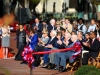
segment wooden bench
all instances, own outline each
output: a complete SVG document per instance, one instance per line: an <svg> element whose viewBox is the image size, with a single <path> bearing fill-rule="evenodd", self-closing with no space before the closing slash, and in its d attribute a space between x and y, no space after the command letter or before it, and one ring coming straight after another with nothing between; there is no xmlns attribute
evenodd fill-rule
<svg viewBox="0 0 100 75"><path fill-rule="evenodd" d="M66 66L66 69L72 72L73 71L78 69L81 65L81 54L78 56L77 57L75 60L76 61L71 64L72 63L68 63Z"/></svg>
<svg viewBox="0 0 100 75"><path fill-rule="evenodd" d="M98 56L98 58L97 56L94 60L91 56L88 61L88 65L95 66L97 66L95 67L100 69L100 51Z"/></svg>

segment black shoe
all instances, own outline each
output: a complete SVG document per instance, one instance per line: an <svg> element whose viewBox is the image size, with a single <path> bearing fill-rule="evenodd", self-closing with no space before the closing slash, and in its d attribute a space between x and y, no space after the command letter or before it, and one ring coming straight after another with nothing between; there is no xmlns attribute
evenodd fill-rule
<svg viewBox="0 0 100 75"><path fill-rule="evenodd" d="M48 65L48 69L54 69L55 67L54 63L53 65L52 63L49 67Z"/></svg>
<svg viewBox="0 0 100 75"><path fill-rule="evenodd" d="M34 67L38 67L40 64L41 63L33 63Z"/></svg>
<svg viewBox="0 0 100 75"><path fill-rule="evenodd" d="M64 72L68 70L66 69L65 69L62 67L60 67L58 71L60 72Z"/></svg>
<svg viewBox="0 0 100 75"><path fill-rule="evenodd" d="M27 62L25 61L23 61L19 64L27 64Z"/></svg>
<svg viewBox="0 0 100 75"><path fill-rule="evenodd" d="M51 70L60 70L58 69L60 68L56 67Z"/></svg>

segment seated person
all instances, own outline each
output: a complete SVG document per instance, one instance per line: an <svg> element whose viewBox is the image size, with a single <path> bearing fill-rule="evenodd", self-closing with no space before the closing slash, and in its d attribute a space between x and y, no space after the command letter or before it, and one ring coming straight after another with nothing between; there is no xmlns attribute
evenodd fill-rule
<svg viewBox="0 0 100 75"><path fill-rule="evenodd" d="M91 40L90 39L90 33L88 31L85 35L85 39L83 39L82 46L83 48L82 53L82 57L83 59L83 54L87 52L89 52L89 47L85 46L88 42L89 44Z"/></svg>
<svg viewBox="0 0 100 75"><path fill-rule="evenodd" d="M68 48L76 46L80 47L77 51L77 49L70 50L65 52L60 52L56 53L54 60L56 60L54 62L56 66L55 69L59 69L59 72L63 72L66 71L66 59L69 59L69 62L72 63L75 61L70 58L72 57L75 52L76 54L76 52L81 50L81 44L78 40L77 42L77 35L72 35L71 37L71 41L74 42L66 47L67 48ZM60 62L60 66L59 64ZM60 59L60 60L59 61L59 59Z"/></svg>
<svg viewBox="0 0 100 75"><path fill-rule="evenodd" d="M29 42L29 44L28 45L33 49L31 50L35 50L36 45L37 47L38 41L38 37L36 33L35 35L35 30L33 29L31 29L29 35L30 33L30 37L27 37L27 39Z"/></svg>
<svg viewBox="0 0 100 75"><path fill-rule="evenodd" d="M57 32L57 40L55 44L56 44L56 47L53 47L51 44L51 48L53 49L50 50L56 50L61 49L61 47L59 43L60 42L64 41L61 39L61 32ZM50 61L49 62L48 68L50 69L54 68L54 61L55 53L50 53L49 56Z"/></svg>
<svg viewBox="0 0 100 75"><path fill-rule="evenodd" d="M89 43L83 44L88 47L89 47L89 52L83 54L82 64L85 65L89 64L88 63L88 60L90 57L95 58L98 56L99 52L100 45L100 41L95 37L97 37L97 33L92 31L91 30L90 35L91 41L89 45Z"/></svg>
<svg viewBox="0 0 100 75"><path fill-rule="evenodd" d="M38 42L39 40L38 44L35 49L36 52L41 51L43 51L44 48L41 47L44 47L46 43L47 43L49 39L48 35L48 31L47 30L43 30L42 33L42 37L40 38L38 38Z"/></svg>
<svg viewBox="0 0 100 75"><path fill-rule="evenodd" d="M37 47L36 45L36 47L34 51L36 52L40 52L44 50L45 46L45 45L48 41L49 39L48 35L48 31L47 30L43 30L45 31L42 31L42 37L37 39L39 40ZM34 55L35 59L34 66L38 66L39 65L41 60L40 59L40 58L42 55L37 54L39 55Z"/></svg>

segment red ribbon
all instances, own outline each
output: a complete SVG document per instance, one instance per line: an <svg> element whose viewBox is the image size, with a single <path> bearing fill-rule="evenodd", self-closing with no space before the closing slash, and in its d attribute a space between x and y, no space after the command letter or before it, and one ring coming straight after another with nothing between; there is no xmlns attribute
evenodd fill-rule
<svg viewBox="0 0 100 75"><path fill-rule="evenodd" d="M29 46L24 48L24 52L23 50L22 55L25 61L27 61L30 68L32 67L32 63L34 62L34 56L33 58L32 54L48 54L56 52L63 52L73 50L76 52L80 51L81 50L81 46L76 44L74 46L69 48L63 49L59 49L47 51L41 52L34 52ZM77 56L76 54L75 56Z"/></svg>
<svg viewBox="0 0 100 75"><path fill-rule="evenodd" d="M82 47L70 47L72 48L60 49L53 50L41 52L33 52L33 54L47 54L57 52L63 52L75 49L76 48L78 50L82 49L80 48ZM76 52L77 52L77 51L76 50Z"/></svg>

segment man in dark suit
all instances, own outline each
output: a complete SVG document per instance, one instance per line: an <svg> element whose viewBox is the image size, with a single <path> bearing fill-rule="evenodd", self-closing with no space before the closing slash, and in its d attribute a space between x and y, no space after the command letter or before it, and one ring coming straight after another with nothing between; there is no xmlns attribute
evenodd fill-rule
<svg viewBox="0 0 100 75"><path fill-rule="evenodd" d="M55 19L51 19L50 21L50 25L48 25L47 29L50 34L51 30L55 30L55 23L56 23ZM51 35L49 34L48 34L49 36Z"/></svg>
<svg viewBox="0 0 100 75"><path fill-rule="evenodd" d="M87 42L86 46L89 47L89 52L83 54L83 58L82 63L83 65L87 65L88 64L88 60L90 57L95 58L98 56L99 52L100 44L99 40L96 39L97 33L92 31L90 33L91 43L89 45Z"/></svg>
<svg viewBox="0 0 100 75"><path fill-rule="evenodd" d="M43 25L40 23L39 24L39 19L37 18L36 17L35 22L32 26L33 29L35 29L37 34L40 39L42 36Z"/></svg>

